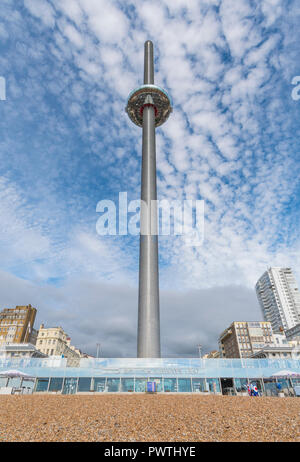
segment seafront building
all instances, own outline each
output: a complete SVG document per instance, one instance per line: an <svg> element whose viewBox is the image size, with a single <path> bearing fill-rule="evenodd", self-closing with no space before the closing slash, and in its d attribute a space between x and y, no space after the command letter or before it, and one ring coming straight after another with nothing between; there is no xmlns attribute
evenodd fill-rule
<svg viewBox="0 0 300 462"><path fill-rule="evenodd" d="M291 340L295 340L300 342L300 323L298 323L292 328L285 331L286 338L291 341Z"/></svg>
<svg viewBox="0 0 300 462"><path fill-rule="evenodd" d="M285 345L276 345L266 346L252 355L252 358L271 359L300 359L300 346L289 343Z"/></svg>
<svg viewBox="0 0 300 462"><path fill-rule="evenodd" d="M233 322L228 328L223 331L219 338L220 356L224 358L250 358L273 359L300 359L300 339L288 340L284 333L273 333L270 322Z"/></svg>
<svg viewBox="0 0 300 462"><path fill-rule="evenodd" d="M71 344L71 340L61 327L47 328L42 324L38 332L34 327L37 310L29 304L25 306L17 306L14 308L5 308L0 313L0 355L3 357L24 357L41 358L49 356L55 356L67 358L70 364L76 365L81 357L89 357Z"/></svg>
<svg viewBox="0 0 300 462"><path fill-rule="evenodd" d="M34 344L36 343L37 333L35 329L33 328L37 310L29 304L26 306L16 306L16 308L6 308L0 312L0 344L13 343L29 343Z"/></svg>
<svg viewBox="0 0 300 462"><path fill-rule="evenodd" d="M155 391L161 393L245 394L249 383L256 385L260 393L270 396L277 396L278 392L277 384L280 383L281 389L286 396L293 396L297 385L300 385L300 378L282 376L282 372L289 370L300 375L300 358L295 356L252 358L241 356L233 359L217 358L218 351L210 352L207 358L171 358L167 359L157 358L84 358L82 353L71 345L71 340L61 327L47 328L41 324L36 347L24 344L15 344L5 345L3 353L0 357L0 393L50 393L67 394L82 393L86 394L127 392L132 393L145 393L149 383L155 383ZM269 322L251 323L237 322L230 326L241 345L245 346L249 341L253 351L259 346L258 341L268 341L268 347L276 346L283 351L284 345L284 334L273 334ZM224 351L227 351L226 339L222 336ZM228 337L233 333L227 332ZM37 353L41 357L34 357ZM262 349L266 347L265 342Z"/></svg>
<svg viewBox="0 0 300 462"><path fill-rule="evenodd" d="M286 371L290 370L300 375L300 360L290 359L233 359L167 358L108 358L80 359L76 367L70 366L66 358L24 359L18 358L4 359L0 357L0 392L2 387L12 387L22 388L22 377L9 379L6 375L1 377L1 371L17 370L25 374L26 387L30 386L33 393L57 393L66 394L83 393L87 394L128 392L129 393L145 393L148 382L154 383L157 393L192 393L215 394L247 394L247 383L253 383L263 395L277 395L278 391L276 384L280 382L282 391L288 396L293 395L295 386L300 385L300 378L282 376Z"/></svg>
<svg viewBox="0 0 300 462"><path fill-rule="evenodd" d="M255 351L251 357L255 358L280 359L278 358L287 359L300 359L300 340L288 340L285 335L286 334L281 333L279 334L273 333L273 343L266 345L258 351Z"/></svg>
<svg viewBox="0 0 300 462"><path fill-rule="evenodd" d="M265 321L269 321L272 326L273 332L280 332L292 329L300 322L300 295L295 278L291 269L292 268L270 267L259 279L255 287L257 296Z"/></svg>
<svg viewBox="0 0 300 462"><path fill-rule="evenodd" d="M81 354L80 350L71 345L71 340L62 327L55 327L45 328L44 324L41 324L38 334L36 346L39 351L48 356L57 356L61 357L66 358L70 361L72 360L75 365L77 359L81 358Z"/></svg>
<svg viewBox="0 0 300 462"><path fill-rule="evenodd" d="M0 357L5 358L44 358L48 356L37 349L36 346L30 343L8 343L0 345Z"/></svg>
<svg viewBox="0 0 300 462"><path fill-rule="evenodd" d="M271 324L270 322L247 322L237 321L232 323L229 327L222 332L219 338L219 349L221 357L226 358L250 358L254 353L267 345L270 345L274 343L274 339Z"/></svg>

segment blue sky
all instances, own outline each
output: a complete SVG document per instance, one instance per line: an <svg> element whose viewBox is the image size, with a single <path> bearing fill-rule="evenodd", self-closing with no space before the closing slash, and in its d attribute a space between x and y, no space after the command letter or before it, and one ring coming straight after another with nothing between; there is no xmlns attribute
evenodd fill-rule
<svg viewBox="0 0 300 462"><path fill-rule="evenodd" d="M124 110L129 92L143 82L143 42L151 38L155 47L155 82L167 90L172 98L174 110L168 122L157 131L158 193L160 198L178 199L185 197L205 200L205 238L202 247L188 248L180 238L162 238L160 244L160 268L163 354L196 354L196 343L202 342L206 350L216 346L217 335L233 320L262 319L252 287L268 266L292 266L300 284L299 193L299 124L300 102L292 99L292 78L300 74L300 9L298 1L276 0L148 1L68 0L2 0L0 18L0 75L6 78L6 101L0 101L0 237L1 307L31 303L39 309L37 323L63 326L79 347L93 353L98 341L102 342L104 355L135 355L137 301L138 239L131 237L99 237L96 232L96 204L103 199L116 200L120 191L127 191L129 199L138 199L140 184L141 130L130 122Z"/></svg>

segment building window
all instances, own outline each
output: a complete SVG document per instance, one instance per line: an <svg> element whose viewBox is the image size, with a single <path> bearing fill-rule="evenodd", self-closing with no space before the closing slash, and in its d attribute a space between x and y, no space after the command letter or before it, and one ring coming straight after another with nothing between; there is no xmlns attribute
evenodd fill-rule
<svg viewBox="0 0 300 462"><path fill-rule="evenodd" d="M110 392L118 392L120 387L120 379L118 378L108 378L107 381L107 391Z"/></svg>
<svg viewBox="0 0 300 462"><path fill-rule="evenodd" d="M189 379L183 378L179 378L178 381L178 391L181 392L190 392L192 391L191 384L191 380Z"/></svg>
<svg viewBox="0 0 300 462"><path fill-rule="evenodd" d="M91 387L91 378L85 377L80 377L78 383L78 391L81 392L86 392L90 391Z"/></svg>
<svg viewBox="0 0 300 462"><path fill-rule="evenodd" d="M46 392L48 388L49 380L49 378L45 379L39 378L41 379L37 379L36 390L34 391L39 392Z"/></svg>
<svg viewBox="0 0 300 462"><path fill-rule="evenodd" d="M56 392L57 392L62 390L63 378L51 378L49 389L49 391Z"/></svg>

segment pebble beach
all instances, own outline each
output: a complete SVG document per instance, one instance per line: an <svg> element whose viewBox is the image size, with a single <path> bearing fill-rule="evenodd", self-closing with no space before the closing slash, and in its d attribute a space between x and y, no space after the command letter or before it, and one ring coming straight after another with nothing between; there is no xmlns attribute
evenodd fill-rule
<svg viewBox="0 0 300 462"><path fill-rule="evenodd" d="M116 395L106 394L89 396L85 395L48 395L0 396L0 442L153 442L243 442L260 441L265 442L300 441L300 398L275 398L261 397L257 398L228 396L178 395Z"/></svg>

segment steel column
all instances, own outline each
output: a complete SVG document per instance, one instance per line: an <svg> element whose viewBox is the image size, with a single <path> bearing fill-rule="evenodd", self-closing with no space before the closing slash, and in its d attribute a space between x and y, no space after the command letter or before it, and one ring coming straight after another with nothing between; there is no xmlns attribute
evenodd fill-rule
<svg viewBox="0 0 300 462"><path fill-rule="evenodd" d="M139 275L138 331L138 338L137 357L144 357L157 358L161 356L160 347L160 328L159 295L158 252L158 242L155 203L150 201L157 201L156 170L155 123L155 115L153 106L150 97L143 109L143 135L141 189L141 199L146 206L145 208L142 204L140 222L141 227L140 244ZM145 57L144 80L144 84L154 84L153 46L152 42L148 41L145 44Z"/></svg>

